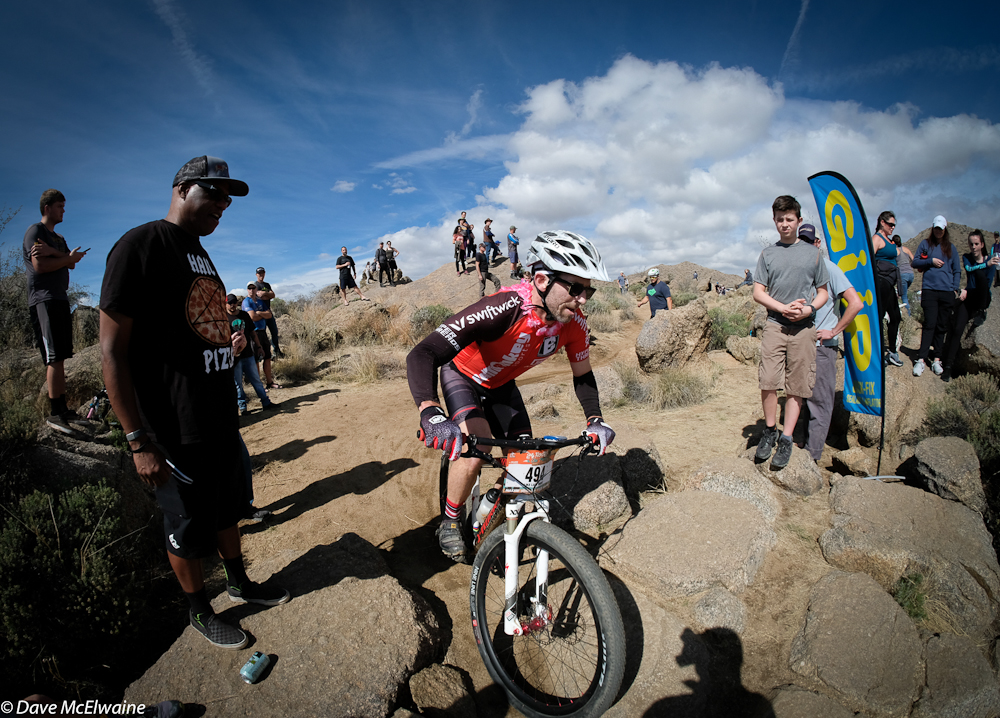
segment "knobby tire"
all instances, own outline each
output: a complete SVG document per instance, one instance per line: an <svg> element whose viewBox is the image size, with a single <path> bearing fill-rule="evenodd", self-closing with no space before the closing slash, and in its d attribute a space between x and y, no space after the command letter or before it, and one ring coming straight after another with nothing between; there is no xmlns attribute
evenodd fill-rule
<svg viewBox="0 0 1000 718"><path fill-rule="evenodd" d="M540 520L532 520L521 539L517 604L519 619L524 616L535 588L535 558L540 548L550 552L548 601L554 619L546 628L524 636L506 636L503 627L504 597L504 530L495 530L483 541L474 562L470 598L473 628L479 651L493 680L504 689L511 704L529 718L550 716L595 717L603 714L613 705L623 678L625 663L625 638L620 612L608 582L593 558L566 532Z"/></svg>

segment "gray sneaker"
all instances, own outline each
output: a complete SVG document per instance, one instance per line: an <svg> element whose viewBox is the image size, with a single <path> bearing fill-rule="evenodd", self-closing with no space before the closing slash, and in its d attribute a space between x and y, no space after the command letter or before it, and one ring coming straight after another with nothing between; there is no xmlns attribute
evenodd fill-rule
<svg viewBox="0 0 1000 718"><path fill-rule="evenodd" d="M756 458L760 461L766 461L771 455L778 437L778 433L776 427L765 427L759 443L756 450Z"/></svg>
<svg viewBox="0 0 1000 718"><path fill-rule="evenodd" d="M74 437L77 433L76 430L72 427L70 425L64 417L59 415L54 415L46 417L46 424L53 429L60 432Z"/></svg>
<svg viewBox="0 0 1000 718"><path fill-rule="evenodd" d="M888 363L894 366L899 367L903 366L903 362L901 361L897 352L887 352L887 359Z"/></svg>
<svg viewBox="0 0 1000 718"><path fill-rule="evenodd" d="M940 376L944 370L942 363L940 359L935 359L932 363L932 372L936 375Z"/></svg>
<svg viewBox="0 0 1000 718"><path fill-rule="evenodd" d="M240 649L246 646L248 642L248 637L243 631L225 622L213 613L206 613L196 614L190 610L190 624L211 643L216 646L229 649Z"/></svg>
<svg viewBox="0 0 1000 718"><path fill-rule="evenodd" d="M786 467L790 459L792 452L793 443L792 438L783 435L778 439L777 446L777 450L771 464L771 468L780 470Z"/></svg>
<svg viewBox="0 0 1000 718"><path fill-rule="evenodd" d="M461 527L461 521L443 516L437 532L440 548L445 555L457 562L463 562L466 555L466 546Z"/></svg>
<svg viewBox="0 0 1000 718"><path fill-rule="evenodd" d="M914 376L918 377L921 376L925 369L925 362L921 359L919 359L914 363L912 372Z"/></svg>

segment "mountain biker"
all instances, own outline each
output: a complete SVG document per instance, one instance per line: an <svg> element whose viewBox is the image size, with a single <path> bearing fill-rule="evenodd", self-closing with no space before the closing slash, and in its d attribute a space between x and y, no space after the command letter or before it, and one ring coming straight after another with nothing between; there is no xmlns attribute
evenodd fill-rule
<svg viewBox="0 0 1000 718"><path fill-rule="evenodd" d="M510 438L531 435L531 425L514 378L550 357L565 345L574 379L574 389L587 418L587 433L594 435L603 455L616 433L603 421L596 380L589 359L589 337L586 320L580 309L593 294L592 280L610 281L599 252L590 241L577 234L561 230L543 232L532 241L527 257L530 277L481 300L448 318L410 352L407 358L408 384L420 412L421 437L427 447L442 449L450 458L446 506L437 534L442 551L457 562L465 559L466 547L461 528L461 513L483 462L474 458L460 458L464 434ZM437 388L438 368L447 412L439 404Z"/></svg>

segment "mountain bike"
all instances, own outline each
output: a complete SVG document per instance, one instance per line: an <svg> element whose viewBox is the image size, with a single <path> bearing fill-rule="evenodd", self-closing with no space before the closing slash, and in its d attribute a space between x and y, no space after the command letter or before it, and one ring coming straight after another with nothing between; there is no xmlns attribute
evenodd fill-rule
<svg viewBox="0 0 1000 718"><path fill-rule="evenodd" d="M504 472L491 491L480 496L478 479L466 508L466 530L475 554L470 587L470 605L473 629L479 651L492 679L504 689L511 704L528 717L567 716L578 718L601 715L613 705L623 678L625 663L625 637L620 611L609 584L596 562L577 540L549 521L549 500L540 495L551 483L554 455L561 447L582 446L585 454L596 450L586 433L576 438L550 437L507 440L467 436L465 456L479 458ZM477 445L502 447L506 453L500 460L478 449ZM447 456L443 460L441 477L443 494L447 487Z"/></svg>

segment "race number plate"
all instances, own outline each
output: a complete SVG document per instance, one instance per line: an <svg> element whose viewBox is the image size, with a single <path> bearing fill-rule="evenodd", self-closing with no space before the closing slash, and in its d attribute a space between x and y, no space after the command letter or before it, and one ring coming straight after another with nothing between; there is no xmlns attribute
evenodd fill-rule
<svg viewBox="0 0 1000 718"><path fill-rule="evenodd" d="M512 451L508 454L503 492L507 494L529 494L547 488L551 480L552 466L552 450L530 450L528 451Z"/></svg>

